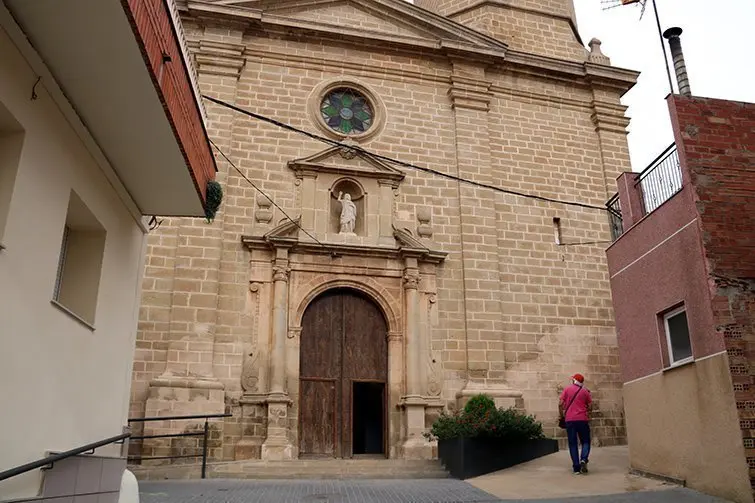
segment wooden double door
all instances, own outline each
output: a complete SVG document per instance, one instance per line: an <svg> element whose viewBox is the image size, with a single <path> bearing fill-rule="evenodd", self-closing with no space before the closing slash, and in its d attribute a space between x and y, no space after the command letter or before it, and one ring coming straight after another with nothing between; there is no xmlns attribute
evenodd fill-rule
<svg viewBox="0 0 755 503"><path fill-rule="evenodd" d="M314 300L303 315L300 350L299 427L299 448L301 457L352 457L356 455L385 455L387 443L387 325L380 309L373 301L352 290L336 290L327 292Z"/></svg>

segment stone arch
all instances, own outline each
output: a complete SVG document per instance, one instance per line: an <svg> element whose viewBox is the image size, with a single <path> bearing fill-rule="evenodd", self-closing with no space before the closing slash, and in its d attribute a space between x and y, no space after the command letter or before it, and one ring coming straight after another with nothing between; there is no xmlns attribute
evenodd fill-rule
<svg viewBox="0 0 755 503"><path fill-rule="evenodd" d="M318 284L309 290L300 301L293 316L293 325L297 330L301 329L303 316L308 306L318 297L328 291L336 289L351 289L359 292L364 295L378 306L382 312L388 326L388 337L391 337L402 332L399 322L399 318L396 313L385 293L371 285L362 282L346 279L337 279Z"/></svg>

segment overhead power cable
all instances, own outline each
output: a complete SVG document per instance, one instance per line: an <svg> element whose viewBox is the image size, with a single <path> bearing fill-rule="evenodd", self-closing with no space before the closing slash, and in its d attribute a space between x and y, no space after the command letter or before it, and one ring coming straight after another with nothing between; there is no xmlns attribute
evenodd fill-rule
<svg viewBox="0 0 755 503"><path fill-rule="evenodd" d="M325 245L300 225L298 221L290 217L284 209L280 206L239 169L221 149L217 145L212 139L209 139L210 143L227 162L238 172L240 176L271 203L276 208L291 222L310 238L319 245L324 247Z"/></svg>
<svg viewBox="0 0 755 503"><path fill-rule="evenodd" d="M246 110L229 103L206 95L201 96L211 102L256 119L296 133L301 134L315 140L334 146L362 153L377 159L408 168L420 171L455 181L515 196L570 206L607 211L607 207L572 201L567 201L549 197L521 192L492 185L474 181L425 167L402 161L369 151L358 145L350 145L314 134L269 117Z"/></svg>

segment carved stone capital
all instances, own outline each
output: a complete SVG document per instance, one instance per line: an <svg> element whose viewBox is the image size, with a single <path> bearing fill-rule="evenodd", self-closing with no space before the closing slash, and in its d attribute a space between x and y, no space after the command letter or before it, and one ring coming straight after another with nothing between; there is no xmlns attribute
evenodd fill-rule
<svg viewBox="0 0 755 503"><path fill-rule="evenodd" d="M197 43L192 44L198 73L233 77L238 79L240 76L246 61L244 54L245 46L241 45L206 40L202 40Z"/></svg>
<svg viewBox="0 0 755 503"><path fill-rule="evenodd" d="M593 111L590 118L595 126L596 131L608 131L626 135L629 123L629 119L625 115L626 107L620 104L614 104L595 100L591 103Z"/></svg>
<svg viewBox="0 0 755 503"><path fill-rule="evenodd" d="M420 276L418 270L414 269L407 269L404 273L403 280L405 289L411 289L416 290L419 286Z"/></svg>
<svg viewBox="0 0 755 503"><path fill-rule="evenodd" d="M480 80L455 75L451 77L452 84L448 92L450 98L455 109L468 109L488 112L493 97L493 93L490 90L492 83Z"/></svg>
<svg viewBox="0 0 755 503"><path fill-rule="evenodd" d="M280 281L287 282L289 278L289 276L291 269L286 265L273 265L273 281L276 282Z"/></svg>

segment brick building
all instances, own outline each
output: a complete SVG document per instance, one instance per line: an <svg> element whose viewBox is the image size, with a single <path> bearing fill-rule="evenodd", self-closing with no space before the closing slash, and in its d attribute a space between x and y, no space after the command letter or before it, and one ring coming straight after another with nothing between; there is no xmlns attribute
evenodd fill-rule
<svg viewBox="0 0 755 503"><path fill-rule="evenodd" d="M474 181L555 199L579 201L587 206L567 205L501 193L399 166L359 151L329 146L213 104L207 104L210 136L241 172L272 198L274 205L224 161L219 171L226 191L225 205L212 225L195 219L167 218L150 240L132 388L131 416L231 412L234 417L214 425L222 440L213 445L215 459L288 459L306 455L346 457L363 453L412 458L433 457L433 445L421 436L435 416L480 391L539 416L550 436L562 435L556 424L558 392L573 371L585 373L595 398L594 442L604 446L626 441L617 348L605 254L601 245L576 243L610 240L609 217L603 205L618 175L629 168L625 111L619 99L636 81L637 73L613 67L595 39L586 50L577 31L571 0L459 2L385 0L311 1L292 0L227 2L183 1L181 14L203 93L331 139L349 141L376 153ZM170 454L176 445L152 444L155 454Z"/></svg>
<svg viewBox="0 0 755 503"><path fill-rule="evenodd" d="M617 324L631 465L636 469L685 481L689 487L738 502L753 502L751 487L755 478L755 407L751 364L755 331L755 104L676 95L668 98L676 145L644 173L624 173L619 179L619 198L625 231L607 252Z"/></svg>

